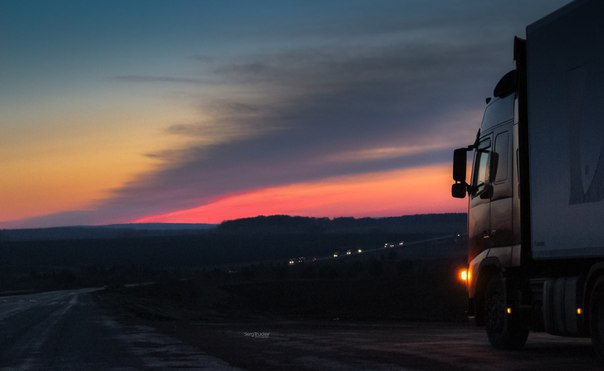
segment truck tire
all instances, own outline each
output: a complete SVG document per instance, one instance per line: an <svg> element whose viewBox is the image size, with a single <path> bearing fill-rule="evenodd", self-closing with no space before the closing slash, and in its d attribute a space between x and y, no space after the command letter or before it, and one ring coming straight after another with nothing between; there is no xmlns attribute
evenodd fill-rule
<svg viewBox="0 0 604 371"><path fill-rule="evenodd" d="M487 285L485 293L484 307L486 333L492 346L498 349L521 349L525 344L528 336L529 328L518 316L510 315L506 313L505 290L503 280L500 274L495 274L490 280Z"/></svg>
<svg viewBox="0 0 604 371"><path fill-rule="evenodd" d="M594 285L591 293L590 308L590 317L589 317L591 337L594 350L601 363L604 363L604 277L600 277Z"/></svg>

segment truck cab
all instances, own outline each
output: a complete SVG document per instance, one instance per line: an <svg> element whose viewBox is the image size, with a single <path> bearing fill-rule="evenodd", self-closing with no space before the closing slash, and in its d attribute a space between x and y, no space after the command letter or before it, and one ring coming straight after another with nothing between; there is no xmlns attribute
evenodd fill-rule
<svg viewBox="0 0 604 371"><path fill-rule="evenodd" d="M526 40L516 38L514 45L515 69L502 77L487 104L482 122L474 143L454 151L452 196L460 198L468 197L468 269L465 275L468 295L468 314L479 325L485 325L489 340L494 347L508 349L520 348L525 344L529 331L545 331L553 335L591 337L595 352L604 363L604 208L604 2L600 0L576 0L526 27ZM468 151L473 154L471 172L467 174Z"/></svg>
<svg viewBox="0 0 604 371"><path fill-rule="evenodd" d="M468 196L468 276L467 282L468 298L468 314L479 325L487 325L487 329L498 326L498 321L489 320L488 311L518 311L513 306L514 301L520 306L519 294L510 290L506 280L510 279L508 272L519 269L522 260L521 205L521 196L522 188L520 184L521 164L519 145L519 133L522 121L520 108L522 96L519 86L518 70L512 70L501 78L493 91L494 98L488 98L482 122L474 143L467 147L457 149L454 153L454 183L451 194L459 199ZM529 329L525 326L514 333L514 339L503 339L495 334L491 341L497 346L511 348L523 346ZM500 291L501 301L493 304L487 303L487 290ZM468 152L473 152L472 164L470 174L466 174ZM523 40L517 39L517 48L523 47ZM515 316L522 317L523 313L519 312Z"/></svg>
<svg viewBox="0 0 604 371"><path fill-rule="evenodd" d="M519 237L514 234L513 216L514 204L514 182L518 177L513 171L513 146L515 94L511 94L505 97L493 99L486 108L475 150L469 192L469 212L468 216L469 224L469 255L473 260L480 255L496 254L505 261L510 261L512 257L512 246L519 244Z"/></svg>
<svg viewBox="0 0 604 371"><path fill-rule="evenodd" d="M461 157L455 170L463 172L466 160L466 151L474 150L473 163L469 183L460 177L454 188L462 188L463 193L459 192L455 197L465 197L467 193L469 199L468 212L468 264L470 268L470 276L476 276L479 271L478 266L490 263L505 266L519 265L520 256L520 225L516 222L519 218L513 216L519 214L520 208L519 198L518 169L514 162L515 158L514 154L518 152L517 139L518 135L517 94L512 90L507 88L506 95L489 99L475 143L467 148L458 149L457 156ZM469 298L473 301L477 279L469 282ZM511 73L502 79L502 84L513 77ZM471 315L475 312L473 304L470 309Z"/></svg>

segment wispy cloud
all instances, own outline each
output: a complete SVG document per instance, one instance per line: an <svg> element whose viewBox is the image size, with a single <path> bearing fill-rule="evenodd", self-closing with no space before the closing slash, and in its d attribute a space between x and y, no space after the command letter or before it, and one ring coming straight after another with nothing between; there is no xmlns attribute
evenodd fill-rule
<svg viewBox="0 0 604 371"><path fill-rule="evenodd" d="M368 149L354 150L336 154L326 157L326 161L347 162L374 161L388 159L402 158L414 155L431 152L437 150L441 150L450 149L450 144L429 144L427 145L414 145L394 147L380 147Z"/></svg>
<svg viewBox="0 0 604 371"><path fill-rule="evenodd" d="M201 55L189 59L199 64L199 75L187 77L132 75L118 76L114 79L126 83L183 84L205 86L204 94L191 94L189 100L198 99L195 108L200 114L200 121L184 123L166 123L165 134L188 138L187 146L166 151L150 150L147 156L162 160L155 170L137 178L112 192L113 196L90 211L54 215L35 221L51 223L122 221L204 205L224 195L254 189L312 181L334 176L393 170L449 162L452 147L467 144L479 123L483 98L489 94L496 79L511 67L511 42L513 35L528 22L523 17L508 17L519 12L503 2L474 4L457 1L445 4L439 3L440 11L431 13L423 2L390 2L391 12L368 10L366 17L355 18L356 22L325 24L304 30L287 29L280 33L297 41L288 45L287 38L281 43L236 55Z"/></svg>
<svg viewBox="0 0 604 371"><path fill-rule="evenodd" d="M189 84L199 85L202 84L207 84L208 82L198 78L163 76L141 75L122 75L118 76L113 76L113 80L131 83L166 83Z"/></svg>

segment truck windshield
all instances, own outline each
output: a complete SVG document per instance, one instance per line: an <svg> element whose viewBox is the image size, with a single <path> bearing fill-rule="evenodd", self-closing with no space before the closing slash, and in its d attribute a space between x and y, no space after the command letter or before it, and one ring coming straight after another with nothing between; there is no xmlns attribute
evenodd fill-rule
<svg viewBox="0 0 604 371"><path fill-rule="evenodd" d="M516 95L512 94L504 98L495 98L487 107L485 111L481 127L483 132L501 123L514 119L514 106L515 96Z"/></svg>

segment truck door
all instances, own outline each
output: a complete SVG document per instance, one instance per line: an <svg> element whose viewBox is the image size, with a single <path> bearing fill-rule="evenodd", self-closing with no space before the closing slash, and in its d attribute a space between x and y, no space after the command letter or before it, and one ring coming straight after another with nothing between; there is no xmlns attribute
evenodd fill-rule
<svg viewBox="0 0 604 371"><path fill-rule="evenodd" d="M491 247L513 246L513 215L512 211L513 203L513 193L512 172L511 172L513 157L512 158L511 122L497 127L494 133L494 137L493 152L491 160L492 163L490 167L494 173L491 176L492 188L490 214L490 231L489 236Z"/></svg>
<svg viewBox="0 0 604 371"><path fill-rule="evenodd" d="M489 183L492 145L492 134L482 137L475 153L472 174L469 211L468 218L468 234L469 244L468 249L469 255L468 257L470 261L483 251L491 247L490 234L490 227L491 211L490 198L492 192L492 188Z"/></svg>

